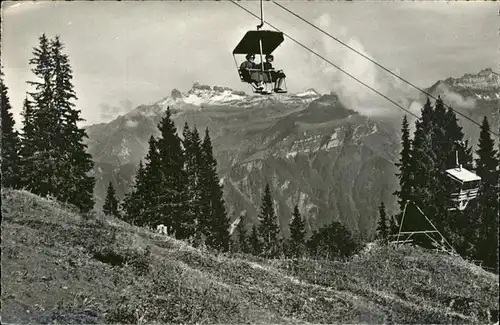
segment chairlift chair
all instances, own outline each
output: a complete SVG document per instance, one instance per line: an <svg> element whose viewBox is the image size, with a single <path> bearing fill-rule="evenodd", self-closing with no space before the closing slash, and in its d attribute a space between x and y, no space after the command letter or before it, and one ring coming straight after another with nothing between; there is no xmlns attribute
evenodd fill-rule
<svg viewBox="0 0 500 325"><path fill-rule="evenodd" d="M463 211L467 206L469 202L477 197L479 187L481 180L479 176L463 167L459 163L458 154L458 150L456 150L456 168L446 170L447 176L454 181L455 189L451 195L452 200L457 204L454 206L449 209L450 211L457 210Z"/></svg>
<svg viewBox="0 0 500 325"><path fill-rule="evenodd" d="M477 197L478 193L479 186L481 179L478 175L466 169L459 165L459 167L446 170L447 176L453 180L455 184L455 189L451 196L452 200L456 203L455 207L450 208L450 210L458 210L463 211L467 206L469 202Z"/></svg>
<svg viewBox="0 0 500 325"><path fill-rule="evenodd" d="M263 57L268 54L271 54L284 40L283 33L281 32L265 30L252 30L247 32L238 44L233 51L233 56L241 81L244 82L249 83L253 88L254 93L269 94L267 91L260 91L252 82L256 79L252 79L244 75L240 68L235 55L245 55L249 54L260 55L260 69L249 69L249 71L254 73L258 81L262 81L266 84L273 84L272 75L272 70L264 70L264 62ZM274 90L275 92L286 93L286 83L284 79L283 82L284 89L281 91Z"/></svg>

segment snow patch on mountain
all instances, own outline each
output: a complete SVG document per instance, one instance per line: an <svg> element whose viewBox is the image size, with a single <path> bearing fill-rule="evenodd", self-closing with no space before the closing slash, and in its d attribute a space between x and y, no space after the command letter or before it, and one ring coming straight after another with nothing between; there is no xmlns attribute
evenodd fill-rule
<svg viewBox="0 0 500 325"><path fill-rule="evenodd" d="M128 161L131 155L131 153L127 142L125 138L123 138L120 144L120 146L118 150L117 156L120 160L121 161Z"/></svg>
<svg viewBox="0 0 500 325"><path fill-rule="evenodd" d="M134 120L127 120L126 123L126 127L130 128L134 128L138 126L139 122Z"/></svg>
<svg viewBox="0 0 500 325"><path fill-rule="evenodd" d="M289 186L291 182L289 180L285 180L285 182L280 186L282 187L280 187L282 194L284 190L288 189Z"/></svg>
<svg viewBox="0 0 500 325"><path fill-rule="evenodd" d="M491 95L493 96L487 95L485 95L476 93L475 95L477 99L482 100L490 101L491 100L500 99L500 93L495 93Z"/></svg>
<svg viewBox="0 0 500 325"><path fill-rule="evenodd" d="M334 132L331 136L328 143L326 144L324 148L327 150L331 149L340 145L340 142L338 138L337 137L337 132Z"/></svg>
<svg viewBox="0 0 500 325"><path fill-rule="evenodd" d="M262 161L260 160L254 160L252 161L248 161L250 162L243 163L243 165L249 173L253 170L260 170L262 167Z"/></svg>

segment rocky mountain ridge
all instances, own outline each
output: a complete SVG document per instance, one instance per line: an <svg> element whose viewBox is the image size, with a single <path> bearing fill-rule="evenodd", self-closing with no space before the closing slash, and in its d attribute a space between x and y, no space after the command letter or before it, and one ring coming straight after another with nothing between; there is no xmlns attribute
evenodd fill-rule
<svg viewBox="0 0 500 325"><path fill-rule="evenodd" d="M319 94L312 89L298 94L278 94L270 96L250 95L223 87L196 84L185 93L175 90L167 97L151 105L143 105L109 123L90 126L87 130L90 137L89 148L96 161L96 194L102 203L107 183L112 180L120 197L127 192L132 184L135 168L147 151L147 140L151 134L158 135L156 126L167 106L171 109L173 119L180 133L185 122L200 129L209 128L219 166L219 174L224 185L225 197L232 220L245 211L255 221L260 203L261 192L266 182L271 183L280 222L285 233L293 205L298 204L311 230L331 220L340 220L362 236L372 236L375 226L376 208L383 199L391 213L395 207L395 201L391 194L397 187L394 164L399 148L399 123L393 123L391 118L370 119L345 106L335 94ZM498 93L498 85L485 86L484 79L488 83L494 80L487 69L478 74L440 81L430 88L431 92L463 97L464 102L471 99L468 93L474 89ZM471 114L485 112L494 117L490 101L475 101L474 109L464 108Z"/></svg>

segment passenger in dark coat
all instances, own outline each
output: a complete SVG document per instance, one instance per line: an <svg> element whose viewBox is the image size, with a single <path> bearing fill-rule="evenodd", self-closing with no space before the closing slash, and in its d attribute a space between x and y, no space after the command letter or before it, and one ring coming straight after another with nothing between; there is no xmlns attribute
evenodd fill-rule
<svg viewBox="0 0 500 325"><path fill-rule="evenodd" d="M267 56L266 54L266 62L264 62L264 70L267 72L266 75L270 76L270 81L275 83L275 91L282 91L281 87L284 79L286 76L281 69L277 71L273 68L272 63L274 59L273 55L268 54Z"/></svg>

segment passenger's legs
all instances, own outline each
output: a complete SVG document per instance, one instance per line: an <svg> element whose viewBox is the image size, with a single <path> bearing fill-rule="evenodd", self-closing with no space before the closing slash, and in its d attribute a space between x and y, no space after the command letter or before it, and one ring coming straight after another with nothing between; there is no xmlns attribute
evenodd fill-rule
<svg viewBox="0 0 500 325"><path fill-rule="evenodd" d="M281 90L281 87L284 80L284 78L279 78L277 82L278 84L277 88L280 90Z"/></svg>
<svg viewBox="0 0 500 325"><path fill-rule="evenodd" d="M261 73L255 71L251 73L251 77L253 81L257 88L262 89L263 78L261 74Z"/></svg>
<svg viewBox="0 0 500 325"><path fill-rule="evenodd" d="M277 77L277 87L275 87L279 90L282 90L281 87L283 83L285 77L286 77L284 73L281 70L276 73Z"/></svg>

